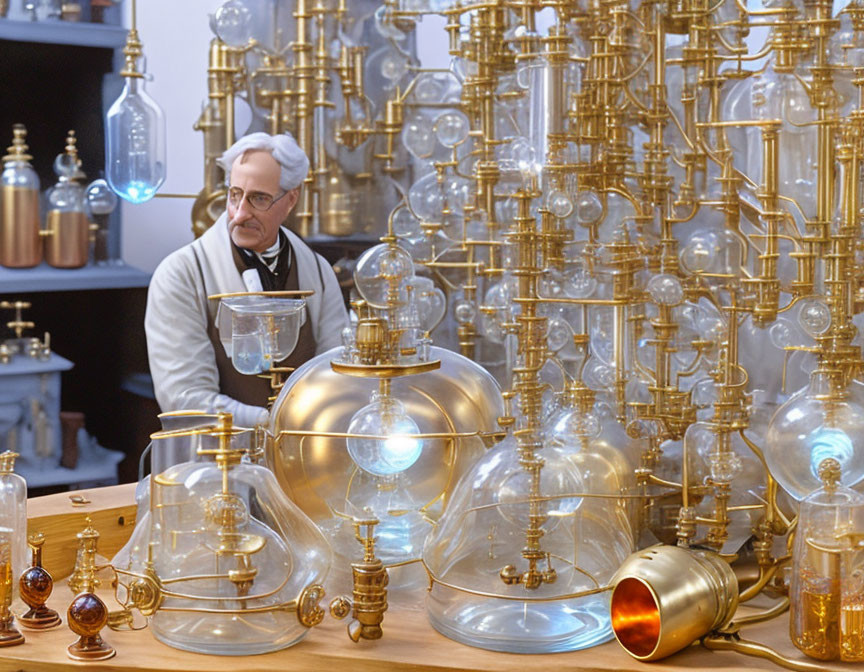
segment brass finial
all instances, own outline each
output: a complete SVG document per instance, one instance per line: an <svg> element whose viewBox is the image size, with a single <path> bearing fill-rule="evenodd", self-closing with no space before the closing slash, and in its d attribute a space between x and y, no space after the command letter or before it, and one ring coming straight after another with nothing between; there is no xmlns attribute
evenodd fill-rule
<svg viewBox="0 0 864 672"><path fill-rule="evenodd" d="M13 473L15 460L20 455L16 452L7 450L0 455L0 474L4 474Z"/></svg>
<svg viewBox="0 0 864 672"><path fill-rule="evenodd" d="M12 144L7 149L7 155L3 157L3 162L18 161L30 161L33 157L26 152L29 148L26 142L26 138L27 132L26 127L22 124L18 123L13 125L13 137Z"/></svg>
<svg viewBox="0 0 864 672"><path fill-rule="evenodd" d="M819 463L818 470L818 475L823 484L824 488L829 491L833 491L840 482L842 475L842 471L840 463L835 458L826 458Z"/></svg>
<svg viewBox="0 0 864 672"><path fill-rule="evenodd" d="M69 130L67 136L65 150L66 154L74 157L77 159L78 154L76 145L77 141L76 132L73 130Z"/></svg>

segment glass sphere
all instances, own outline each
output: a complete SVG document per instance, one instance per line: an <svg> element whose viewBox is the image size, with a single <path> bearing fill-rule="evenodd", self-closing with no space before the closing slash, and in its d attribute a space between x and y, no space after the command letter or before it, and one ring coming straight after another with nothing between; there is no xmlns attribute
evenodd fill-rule
<svg viewBox="0 0 864 672"><path fill-rule="evenodd" d="M382 76L386 79L394 83L398 82L408 71L409 64L407 59L400 54L394 51L388 51L382 58L380 62L380 71Z"/></svg>
<svg viewBox="0 0 864 672"><path fill-rule="evenodd" d="M78 157L66 153L62 153L57 155L53 164L53 170L58 176L65 177L73 177L78 171L81 162L76 158Z"/></svg>
<svg viewBox="0 0 864 672"><path fill-rule="evenodd" d="M94 215L103 215L111 213L116 208L118 201L117 195L112 191L107 182L103 179L97 179L90 183L86 190L86 201L90 211Z"/></svg>
<svg viewBox="0 0 864 672"><path fill-rule="evenodd" d="M574 205L572 199L565 191L555 190L549 194L547 203L550 212L555 216L562 219L567 217L574 211Z"/></svg>
<svg viewBox="0 0 864 672"><path fill-rule="evenodd" d="M806 299L801 302L798 318L799 322L802 327L809 335L814 337L826 331L829 327L831 323L831 315L829 307L824 302L817 299Z"/></svg>
<svg viewBox="0 0 864 672"><path fill-rule="evenodd" d="M659 274L652 277L646 288L653 301L658 304L671 306L680 303L683 299L683 290L680 280L675 276L668 274Z"/></svg>
<svg viewBox="0 0 864 672"><path fill-rule="evenodd" d="M592 190L581 190L576 194L575 203L575 209L577 221L584 226L588 226L593 225L599 222L603 215L603 204L598 194Z"/></svg>
<svg viewBox="0 0 864 672"><path fill-rule="evenodd" d="M440 102L445 92L445 87L444 83L437 79L433 73L426 73L417 78L414 88L414 95L418 103L431 103Z"/></svg>
<svg viewBox="0 0 864 672"><path fill-rule="evenodd" d="M431 156L435 148L435 135L434 135L431 122L426 117L418 116L406 122L403 129L402 136L403 143L408 151L416 158L421 159L427 158Z"/></svg>
<svg viewBox="0 0 864 672"><path fill-rule="evenodd" d="M779 349L783 349L794 344L794 327L786 318L778 318L769 329L769 336L773 345Z"/></svg>
<svg viewBox="0 0 864 672"><path fill-rule="evenodd" d="M572 332L570 327L565 320L558 318L553 318L548 321L546 338L547 340L547 346L551 352L557 352L563 348L572 341Z"/></svg>
<svg viewBox="0 0 864 672"><path fill-rule="evenodd" d="M401 207L393 214L392 222L393 231L395 235L400 236L412 237L413 236L422 235L422 228L420 222L411 212L407 207Z"/></svg>
<svg viewBox="0 0 864 672"><path fill-rule="evenodd" d="M680 252L680 260L685 270L694 273L707 272L714 262L718 251L718 246L716 236L713 232L700 232L691 236Z"/></svg>
<svg viewBox="0 0 864 672"><path fill-rule="evenodd" d="M409 281L414 287L414 298L420 323L420 329L427 332L435 328L443 318L446 312L446 297L441 289L435 286L434 282L429 278L418 276Z"/></svg>
<svg viewBox="0 0 864 672"><path fill-rule="evenodd" d="M464 325L473 323L477 313L475 305L472 302L462 299L455 304L454 309L454 314L456 321L460 324Z"/></svg>
<svg viewBox="0 0 864 672"><path fill-rule="evenodd" d="M251 26L252 16L249 9L242 0L229 0L217 9L211 20L211 28L218 38L231 47L241 47L246 45L251 37Z"/></svg>
<svg viewBox="0 0 864 672"><path fill-rule="evenodd" d="M368 438L350 437L346 441L349 454L356 464L365 471L373 475L384 476L400 473L411 467L419 458L422 452L423 440L409 436L420 432L416 422L407 415L404 405L397 399L387 396L375 397L371 403L361 409L353 416L348 429L348 434L368 435Z"/></svg>
<svg viewBox="0 0 864 672"><path fill-rule="evenodd" d="M412 211L423 221L437 221L441 216L443 205L443 197L436 173L429 173L418 180L410 187L408 197Z"/></svg>
<svg viewBox="0 0 864 672"><path fill-rule="evenodd" d="M831 382L820 373L814 372L809 385L794 395L776 411L769 424L766 437L765 458L769 468L780 485L791 495L799 500L822 485L818 475L819 464L829 456L839 461L842 471L841 483L852 488L864 479L864 385L854 381L841 393L832 392Z"/></svg>
<svg viewBox="0 0 864 672"><path fill-rule="evenodd" d="M439 116L435 124L435 131L439 142L446 147L451 148L461 144L468 136L470 128L470 123L467 116L460 111L448 111Z"/></svg>
<svg viewBox="0 0 864 672"><path fill-rule="evenodd" d="M354 279L356 287L362 298L374 307L387 307L390 296L396 296L403 283L414 275L414 266L411 257L406 251L395 245L387 244L380 244L369 249L360 257L354 271Z"/></svg>

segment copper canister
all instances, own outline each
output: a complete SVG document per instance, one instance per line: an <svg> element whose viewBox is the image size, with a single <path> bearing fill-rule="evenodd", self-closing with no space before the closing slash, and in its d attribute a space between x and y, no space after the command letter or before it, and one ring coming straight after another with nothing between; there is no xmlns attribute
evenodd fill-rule
<svg viewBox="0 0 864 672"><path fill-rule="evenodd" d="M59 268L79 268L87 264L89 253L89 223L84 213L75 211L63 211L54 209L48 212L46 216L46 228L44 232L45 258L49 265Z"/></svg>
<svg viewBox="0 0 864 672"><path fill-rule="evenodd" d="M42 247L40 233L39 202L39 179L29 162L33 158L27 153L26 128L21 124L14 124L13 129L13 141L3 159L3 170L0 176L0 200L3 204L0 208L0 264L7 267L18 268L25 268L37 265L42 261Z"/></svg>
<svg viewBox="0 0 864 672"><path fill-rule="evenodd" d="M26 268L38 265L42 259L42 244L39 231L39 194L37 190L4 185L2 189L2 217L0 217L0 264L12 268Z"/></svg>

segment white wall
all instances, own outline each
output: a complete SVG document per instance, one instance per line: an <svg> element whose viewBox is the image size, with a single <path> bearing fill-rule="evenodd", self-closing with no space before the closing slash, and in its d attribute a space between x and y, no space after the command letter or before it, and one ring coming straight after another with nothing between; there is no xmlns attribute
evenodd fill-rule
<svg viewBox="0 0 864 672"><path fill-rule="evenodd" d="M165 112L167 126L167 178L160 191L164 193L197 193L203 185L203 134L192 129L207 95L208 46L211 38L208 15L222 4L222 0L139 0L137 4L138 31L143 42L147 73L154 77L147 85L147 90ZM145 204L137 205L122 202L122 256L126 263L151 272L164 256L193 239L190 214L192 199L155 198ZM129 22L130 1L126 0L127 26Z"/></svg>

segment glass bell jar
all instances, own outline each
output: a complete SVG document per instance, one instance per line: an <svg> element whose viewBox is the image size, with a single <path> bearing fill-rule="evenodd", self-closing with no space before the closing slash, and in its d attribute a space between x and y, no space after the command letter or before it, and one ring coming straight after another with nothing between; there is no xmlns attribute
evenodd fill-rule
<svg viewBox="0 0 864 672"><path fill-rule="evenodd" d="M221 299L216 319L221 343L234 366L240 373L249 374L263 373L289 356L295 348L300 330L306 319L305 300L286 298L264 294L254 295L227 296Z"/></svg>
<svg viewBox="0 0 864 672"><path fill-rule="evenodd" d="M13 594L18 597L18 579L27 567L27 515L26 511L27 487L25 479L14 471L14 464L18 454L11 451L5 451L0 456L0 543L8 543L10 548Z"/></svg>
<svg viewBox="0 0 864 672"><path fill-rule="evenodd" d="M820 486L818 467L824 459L833 458L840 464L842 472L842 484L853 488L864 479L864 385L853 380L844 387L838 386L823 369L817 369L812 373L809 385L794 395L776 411L770 422L766 437L765 458L770 471L780 485L791 495L799 500Z"/></svg>
<svg viewBox="0 0 864 672"><path fill-rule="evenodd" d="M864 617L864 556L861 544L864 537L864 496L840 484L841 470L839 462L827 457L819 466L819 475L823 485L801 501L793 552L793 567L790 591L790 636L795 646L808 656L821 660L864 661L864 630L861 625Z"/></svg>
<svg viewBox="0 0 864 672"><path fill-rule="evenodd" d="M581 423L558 421L560 435L549 441L537 440L538 450L526 451L512 436L486 453L460 481L439 523L428 538L422 556L434 583L427 597L427 611L431 624L441 633L457 641L485 649L518 653L544 653L576 650L602 643L613 636L605 587L622 561L630 554L633 543L626 507L607 490L620 488L624 474L615 473L628 462L595 449L591 437L599 428L596 421Z"/></svg>
<svg viewBox="0 0 864 672"><path fill-rule="evenodd" d="M155 470L149 482L148 513L139 517L131 539L111 562L119 576L118 598L125 607L136 607L148 618L150 629L159 641L179 649L221 655L251 655L278 650L296 644L324 615L318 603L323 596L322 584L331 565L331 551L325 538L308 517L286 497L270 470L246 460L251 431L233 427L230 414L221 413L214 424L200 425L206 416L170 418L169 425L182 428L154 434L153 459Z"/></svg>
<svg viewBox="0 0 864 672"><path fill-rule="evenodd" d="M270 428L275 440L267 446L266 461L284 490L324 532L333 547L336 559L329 594L351 590L351 562L357 559L362 550L355 538L353 521L377 518L375 554L387 565L419 558L424 540L447 500L456 481L484 452L484 441L476 432L496 432L498 418L504 414L499 385L483 368L458 354L430 346L428 361L440 360L440 368L386 380L338 373L331 365L340 359L339 347L319 355L296 370L285 383L272 409ZM391 572L390 588L423 586L424 574L417 564ZM465 434L451 439L440 435L456 433ZM436 434L428 439L417 436Z"/></svg>

